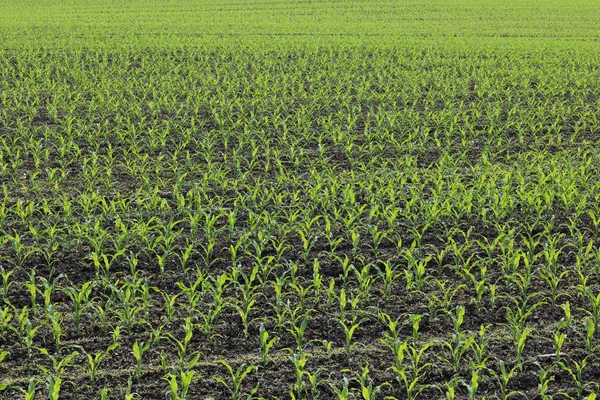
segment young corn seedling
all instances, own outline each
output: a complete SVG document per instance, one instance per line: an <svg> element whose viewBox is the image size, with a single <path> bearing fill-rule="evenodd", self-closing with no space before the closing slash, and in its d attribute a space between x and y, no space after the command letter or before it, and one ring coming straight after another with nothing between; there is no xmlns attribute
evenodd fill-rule
<svg viewBox="0 0 600 400"><path fill-rule="evenodd" d="M43 374L53 378L58 379L62 377L67 367L72 367L75 359L79 354L79 353L75 351L61 359L57 356L52 355L44 348L40 348L39 351L50 359L52 363L52 370L44 366L40 365L37 367L41 370Z"/></svg>
<svg viewBox="0 0 600 400"><path fill-rule="evenodd" d="M91 294L93 289L91 281L86 281L78 291L75 287L70 286L63 289L63 292L66 293L70 300L73 307L73 315L75 326L78 330L79 329L83 312L88 308L92 307L92 303L94 299L90 299Z"/></svg>
<svg viewBox="0 0 600 400"><path fill-rule="evenodd" d="M422 371L432 365L429 363L422 364L421 360L424 354L434 343L426 343L423 347L419 349L409 344L405 341L401 343L399 341L394 344L394 364L391 368L396 375L396 379L398 383L404 390L407 399L415 399L429 386L420 383L422 379ZM405 355L408 355L410 360L408 367L404 362Z"/></svg>
<svg viewBox="0 0 600 400"><path fill-rule="evenodd" d="M51 329L55 347L55 352L59 354L61 347L61 340L64 335L62 329L62 323L64 319L61 314L55 311L53 306L49 305L47 309L47 318L49 322Z"/></svg>
<svg viewBox="0 0 600 400"><path fill-rule="evenodd" d="M293 325L289 331L293 338L296 344L296 349L298 354L302 354L304 345L304 334L307 327L307 321L305 318L299 326Z"/></svg>
<svg viewBox="0 0 600 400"><path fill-rule="evenodd" d="M594 324L596 327L600 322L600 292L595 297L591 290L586 290L582 293L584 293L584 298L588 301L589 309L583 308L578 309L586 313Z"/></svg>
<svg viewBox="0 0 600 400"><path fill-rule="evenodd" d="M136 340L133 345L132 350L135 360L136 360L135 373L136 378L140 378L143 371L143 355L149 348L153 341L149 340L140 343Z"/></svg>
<svg viewBox="0 0 600 400"><path fill-rule="evenodd" d="M542 400L549 400L555 397L549 393L550 389L549 386L551 382L555 380L555 376L550 374L552 368L547 370L541 367L538 373L538 378L539 382L537 386L539 395Z"/></svg>
<svg viewBox="0 0 600 400"><path fill-rule="evenodd" d="M404 256L407 262L407 268L404 272L405 274L406 286L407 290L412 291L420 291L423 287L425 283L431 277L426 272L425 268L429 261L434 258L430 256L423 260L418 260L415 258L410 250L407 250Z"/></svg>
<svg viewBox="0 0 600 400"><path fill-rule="evenodd" d="M270 349L278 342L279 338L275 337L269 340L269 334L264 325L264 323L260 323L259 334L260 352L261 356L262 364L266 366L269 360L268 358Z"/></svg>
<svg viewBox="0 0 600 400"><path fill-rule="evenodd" d="M438 358L450 364L455 375L460 373L461 367L461 363L467 350L471 349L475 341L473 336L468 337L461 329L463 323L465 311L464 307L458 306L456 310L456 315L450 314L453 321L454 328L451 342L443 341L442 345L450 351L451 355L449 358L439 357Z"/></svg>
<svg viewBox="0 0 600 400"><path fill-rule="evenodd" d="M242 397L242 385L245 378L251 373L256 371L258 367L252 366L248 366L247 368L245 364L240 365L237 370L234 371L233 367L224 360L218 360L224 366L225 366L228 372L231 379L231 383L227 383L224 379L218 377L214 377L215 381L223 385L230 393L233 400L240 400ZM251 396L255 394L259 388L258 384L253 388L251 389L248 395Z"/></svg>
<svg viewBox="0 0 600 400"><path fill-rule="evenodd" d="M14 254L14 258L10 259L15 261L14 262L15 267L19 268L23 268L26 261L39 251L38 249L34 248L28 248L21 240L21 236L16 232L14 236L9 234L7 236L12 247ZM33 206L33 203L30 204Z"/></svg>
<svg viewBox="0 0 600 400"><path fill-rule="evenodd" d="M356 330L361 324L367 320L366 318L361 320L356 323L347 324L343 321L338 321L344 330L345 342L345 348L346 358L348 362L350 361L352 350L358 343L353 341L353 337Z"/></svg>
<svg viewBox="0 0 600 400"><path fill-rule="evenodd" d="M10 322L13 318L13 314L9 312L11 311L10 310L9 306L5 306L0 313L0 334L4 334L7 330L7 329L11 327Z"/></svg>
<svg viewBox="0 0 600 400"><path fill-rule="evenodd" d="M289 352L293 353L288 357L293 364L296 378L295 382L290 389L290 398L299 400L304 398L304 394L306 391L306 385L303 379L305 375L305 368L307 357L305 353L295 353L291 351Z"/></svg>
<svg viewBox="0 0 600 400"><path fill-rule="evenodd" d="M486 325L482 324L480 327L478 334L478 338L472 342L472 350L474 354L474 362L475 366L479 369L487 369L486 364L490 357L491 356L486 355L487 351L487 347L489 343L489 338L487 334L487 329L491 327L491 323Z"/></svg>
<svg viewBox="0 0 600 400"><path fill-rule="evenodd" d="M57 378L50 376L46 378L46 388L49 396L49 400L59 400L59 398L61 387L63 382L61 378Z"/></svg>
<svg viewBox="0 0 600 400"><path fill-rule="evenodd" d="M191 370L187 372L181 371L177 374L169 374L162 379L167 381L169 385L168 389L166 391L167 396L169 396L169 400L186 400L188 395L189 390L193 381L198 378L194 376L195 371Z"/></svg>
<svg viewBox="0 0 600 400"><path fill-rule="evenodd" d="M379 311L378 318L381 322L387 326L387 330L383 334L384 337L378 340L392 351L395 343L400 341L399 323L398 319L393 320L391 316L382 311Z"/></svg>
<svg viewBox="0 0 600 400"><path fill-rule="evenodd" d="M250 318L250 314L254 308L256 301L255 299L252 299L247 302L243 302L243 305L234 304L233 306L237 312L239 316L242 323L244 335L247 338L249 334L249 326L251 321Z"/></svg>
<svg viewBox="0 0 600 400"><path fill-rule="evenodd" d="M341 383L341 387L338 388L337 386L332 383L329 384L331 388L339 400L347 400L351 398L350 395L350 382L349 380L345 375L342 379Z"/></svg>
<svg viewBox="0 0 600 400"><path fill-rule="evenodd" d="M226 304L223 298L223 294L229 279L228 275L225 273L218 276L214 281L214 286L205 281L205 287L202 292L209 292L212 296L212 302L209 306L207 311L201 314L203 331L209 334L213 332L214 327Z"/></svg>
<svg viewBox="0 0 600 400"><path fill-rule="evenodd" d="M177 353L179 357L179 361L181 365L195 365L202 353L198 352L194 352L190 354L189 349L190 345L193 335L194 324L192 322L191 318L186 318L185 323L183 327L185 335L183 341L179 340L169 333L167 337L176 347Z"/></svg>
<svg viewBox="0 0 600 400"><path fill-rule="evenodd" d="M420 322L422 319L423 315L419 314L411 314L409 317L409 321L411 322L412 328L412 343L415 347L416 346L419 339L419 334Z"/></svg>
<svg viewBox="0 0 600 400"><path fill-rule="evenodd" d="M1 285L2 293L2 298L4 301L8 301L9 297L9 293L10 287L15 283L10 279L12 274L16 271L12 270L8 270L8 271L2 266L0 266L0 275L2 279Z"/></svg>
<svg viewBox="0 0 600 400"><path fill-rule="evenodd" d="M321 393L319 386L322 382L319 378L321 373L321 369L319 369L313 373L308 371L304 371L304 375L308 381L308 385L306 385L306 389L312 399L315 400L322 398Z"/></svg>
<svg viewBox="0 0 600 400"><path fill-rule="evenodd" d="M371 272L371 264L365 264L362 269L359 270L358 268L354 267L355 276L357 281L359 285L359 296L363 297L367 302L370 297L370 290L373 284L373 280Z"/></svg>
<svg viewBox="0 0 600 400"><path fill-rule="evenodd" d="M29 311L26 305L17 316L17 326L9 325L8 328L12 330L17 336L21 345L27 349L28 358L31 358L32 353L33 349L34 339L38 331L43 325L33 326L31 321L29 318Z"/></svg>
<svg viewBox="0 0 600 400"><path fill-rule="evenodd" d="M521 372L525 362L523 354L525 346L525 343L529 335L532 331L528 326L521 331L517 332L514 337L516 356L516 364Z"/></svg>
<svg viewBox="0 0 600 400"><path fill-rule="evenodd" d="M467 286L464 284L460 284L455 287L450 286L446 287L448 283L447 281L441 281L437 279L432 280L436 285L438 289L436 292L430 292L426 294L429 314L431 318L437 317L439 315L447 312L451 308L455 297Z"/></svg>
<svg viewBox="0 0 600 400"><path fill-rule="evenodd" d="M36 398L36 394L37 386L39 382L36 378L33 377L29 379L28 384L26 390L21 387L15 387L15 390L16 389L22 393L24 397L22 398L25 400L33 400ZM0 391L2 387L2 385L1 384L0 387Z"/></svg>
<svg viewBox="0 0 600 400"><path fill-rule="evenodd" d="M156 292L160 293L163 299L164 308L164 320L168 326L172 324L175 318L176 310L175 306L178 298L180 294L174 294L172 295L158 288L153 288Z"/></svg>
<svg viewBox="0 0 600 400"><path fill-rule="evenodd" d="M315 257L313 264L313 272L312 283L311 287L313 290L313 295L315 302L318 302L320 298L320 294L323 286L323 275L319 271L319 261Z"/></svg>
<svg viewBox="0 0 600 400"><path fill-rule="evenodd" d="M471 373L471 379L470 383L466 384L465 385L467 389L468 397L469 400L476 400L477 398L477 392L479 388L479 372L476 370L472 370Z"/></svg>
<svg viewBox="0 0 600 400"><path fill-rule="evenodd" d="M401 273L397 273L395 269L389 261L382 261L383 269L380 269L380 277L383 286L382 291L384 301L388 301L390 299L392 292L392 288L395 281L403 275Z"/></svg>
<svg viewBox="0 0 600 400"><path fill-rule="evenodd" d="M587 366L588 358L586 357L579 363L575 360L571 360L572 367L570 367L562 361L557 363L560 369L568 373L572 380L573 384L573 390L575 393L575 398L583 398L586 391L590 391L593 388L598 389L599 387L598 383L591 381L586 381L584 374L584 370Z"/></svg>
<svg viewBox="0 0 600 400"><path fill-rule="evenodd" d="M369 376L369 366L368 361L363 368L357 380L361 388L356 389L361 395L363 400L377 400L377 394L382 390L382 386L373 386L373 380Z"/></svg>
<svg viewBox="0 0 600 400"><path fill-rule="evenodd" d="M95 385L97 380L97 376L99 369L100 365L104 359L108 356L108 354L119 346L120 343L114 342L104 351L96 352L94 356L86 353L86 358L88 363L87 366L83 366L84 373L88 375L92 384Z"/></svg>
<svg viewBox="0 0 600 400"><path fill-rule="evenodd" d="M596 336L596 332L597 328L593 319L594 318L585 318L583 325L585 329L585 338L584 336L585 347L588 357L590 357L597 353L600 349L600 344L598 344L598 340Z"/></svg>

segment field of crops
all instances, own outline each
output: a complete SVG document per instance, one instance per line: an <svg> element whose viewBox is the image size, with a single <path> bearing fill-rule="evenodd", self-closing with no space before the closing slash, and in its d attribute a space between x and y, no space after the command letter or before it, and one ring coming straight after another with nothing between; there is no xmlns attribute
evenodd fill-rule
<svg viewBox="0 0 600 400"><path fill-rule="evenodd" d="M437 0L372 1L210 0L2 0L0 8L0 399L464 399L596 399L600 372L600 3L593 0Z"/></svg>

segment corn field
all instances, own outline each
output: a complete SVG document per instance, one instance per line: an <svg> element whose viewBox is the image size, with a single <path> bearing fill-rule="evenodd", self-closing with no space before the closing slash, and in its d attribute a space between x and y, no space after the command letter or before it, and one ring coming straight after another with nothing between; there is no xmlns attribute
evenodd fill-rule
<svg viewBox="0 0 600 400"><path fill-rule="evenodd" d="M600 379L600 5L592 0L307 1L3 0L0 11L0 399L340 399L541 399L596 400Z"/></svg>

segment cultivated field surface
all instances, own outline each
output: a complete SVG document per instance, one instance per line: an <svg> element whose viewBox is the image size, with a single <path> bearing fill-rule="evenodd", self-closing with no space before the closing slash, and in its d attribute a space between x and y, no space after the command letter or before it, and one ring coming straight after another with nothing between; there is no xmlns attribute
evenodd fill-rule
<svg viewBox="0 0 600 400"><path fill-rule="evenodd" d="M188 0L1 0L0 11L0 399L234 399L541 399L596 400L600 371L600 4L595 0L398 0L394 1Z"/></svg>

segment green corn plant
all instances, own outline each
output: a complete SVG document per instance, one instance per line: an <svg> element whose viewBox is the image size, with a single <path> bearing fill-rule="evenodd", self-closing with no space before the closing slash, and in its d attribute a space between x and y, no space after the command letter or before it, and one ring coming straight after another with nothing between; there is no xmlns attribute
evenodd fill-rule
<svg viewBox="0 0 600 400"><path fill-rule="evenodd" d="M553 395L549 394L550 389L549 386L552 381L554 381L555 377L554 375L550 375L551 373L551 369L547 370L541 367L538 373L538 378L539 382L537 386L540 398L544 400L549 400L553 398Z"/></svg>
<svg viewBox="0 0 600 400"><path fill-rule="evenodd" d="M93 287L92 286L92 282L89 281L84 283L78 291L75 287L67 287L63 289L63 292L66 293L70 300L73 307L73 315L75 327L79 329L83 312L88 308L92 307L92 303L93 299L90 299Z"/></svg>
<svg viewBox="0 0 600 400"><path fill-rule="evenodd" d="M116 294L122 306L115 313L125 328L129 331L131 331L133 327L139 323L137 314L144 311L144 308L135 304L138 300L131 288L128 287L124 289L117 289Z"/></svg>
<svg viewBox="0 0 600 400"><path fill-rule="evenodd" d="M179 293L175 294L170 294L156 287L153 287L153 290L159 293L163 299L164 309L164 318L167 325L172 324L175 318L176 310L175 306L178 298L180 294Z"/></svg>
<svg viewBox="0 0 600 400"><path fill-rule="evenodd" d="M469 400L473 400L477 399L477 392L479 388L479 372L476 370L472 370L471 373L471 380L469 384L465 384L467 391Z"/></svg>
<svg viewBox="0 0 600 400"><path fill-rule="evenodd" d="M434 258L430 256L423 260L418 260L415 258L410 250L407 250L404 257L407 262L407 268L404 272L405 276L407 290L412 291L420 291L423 287L425 283L430 277L426 272L425 268L429 261Z"/></svg>
<svg viewBox="0 0 600 400"><path fill-rule="evenodd" d="M169 374L162 379L168 382L169 386L166 392L167 395L170 400L186 400L188 395L189 390L193 381L198 378L194 376L196 371L191 370L187 372L179 371L179 374Z"/></svg>
<svg viewBox="0 0 600 400"><path fill-rule="evenodd" d="M346 321L346 309L348 302L345 288L342 288L340 291L338 296L336 296L338 300L339 306L339 316L340 314L339 320L342 321ZM335 291L334 293L332 289L332 295L335 296ZM330 287L334 286L330 284Z"/></svg>
<svg viewBox="0 0 600 400"><path fill-rule="evenodd" d="M523 370L524 360L523 353L526 341L529 335L533 331L528 326L521 331L515 334L514 339L516 349L516 364L519 368L519 370Z"/></svg>
<svg viewBox="0 0 600 400"><path fill-rule="evenodd" d="M564 295L559 292L559 286L562 280L570 274L571 270L566 270L559 274L560 275L555 275L551 270L545 270L547 271L542 271L540 275L543 280L547 283L550 289L550 301L552 305L557 304L558 299Z"/></svg>
<svg viewBox="0 0 600 400"><path fill-rule="evenodd" d="M319 261L315 257L313 264L313 272L312 283L311 287L313 290L314 301L318 302L320 298L320 294L323 286L323 275L319 271Z"/></svg>
<svg viewBox="0 0 600 400"><path fill-rule="evenodd" d="M560 332L555 332L553 336L554 337L555 351L556 362L560 362L563 355L561 351L567 337L564 333Z"/></svg>
<svg viewBox="0 0 600 400"><path fill-rule="evenodd" d="M424 354L434 343L427 343L419 349L409 344L406 341L402 342L397 341L394 345L393 351L394 353L394 364L391 368L396 375L396 379L398 383L404 390L407 399L414 399L418 397L420 393L429 386L421 383L423 370L432 365L429 363L421 363ZM409 357L409 364L405 366L404 359L407 354Z"/></svg>
<svg viewBox="0 0 600 400"><path fill-rule="evenodd" d="M302 354L304 345L304 334L307 327L307 321L308 320L304 319L299 326L293 325L289 331L293 338L296 344L296 349L298 354Z"/></svg>
<svg viewBox="0 0 600 400"><path fill-rule="evenodd" d="M275 337L269 340L269 334L264 325L264 323L261 323L259 329L259 334L260 352L261 356L262 364L266 366L269 360L268 358L270 349L278 342L279 338Z"/></svg>
<svg viewBox="0 0 600 400"><path fill-rule="evenodd" d="M582 308L577 308L587 314L596 327L600 322L600 292L595 297L591 290L586 290L583 292L585 298L588 302L590 309Z"/></svg>
<svg viewBox="0 0 600 400"><path fill-rule="evenodd" d="M9 325L8 328L14 332L17 336L21 345L27 349L28 358L31 358L33 349L34 339L38 331L43 325L39 325L34 327L29 317L29 311L26 305L17 316L17 326Z"/></svg>
<svg viewBox="0 0 600 400"><path fill-rule="evenodd" d="M14 272L14 270L8 270L8 271L2 266L0 266L0 275L2 279L1 285L2 283L2 298L4 301L8 301L10 288L14 283L14 282L10 280L10 279Z"/></svg>
<svg viewBox="0 0 600 400"><path fill-rule="evenodd" d="M598 340L596 336L596 332L597 328L594 322L594 319L589 317L584 320L583 325L585 329L585 334L584 338L585 346L587 353L588 357L593 355L597 353L600 348L600 344L598 344Z"/></svg>
<svg viewBox="0 0 600 400"><path fill-rule="evenodd" d="M223 385L230 393L233 400L238 400L242 398L242 385L245 378L251 373L256 371L258 367L252 366L245 367L247 365L242 364L234 371L233 367L224 360L219 360L219 363L226 367L227 370L231 379L231 383L227 383L224 379L218 377L214 377L215 381ZM249 395L254 395L259 389L258 383L255 387L250 390Z"/></svg>
<svg viewBox="0 0 600 400"><path fill-rule="evenodd" d="M136 340L133 345L132 350L134 357L136 361L135 371L135 375L138 379L141 375L143 370L142 367L143 359L143 355L149 348L153 341L149 340L140 343Z"/></svg>
<svg viewBox="0 0 600 400"><path fill-rule="evenodd" d="M293 363L295 376L295 382L290 389L289 394L291 398L299 400L303 398L306 391L306 384L303 379L305 375L305 368L307 360L307 355L304 353L295 353L291 351L289 352L293 353L289 356L289 360Z"/></svg>
<svg viewBox="0 0 600 400"><path fill-rule="evenodd" d="M35 311L38 307L37 302L37 295L41 292L37 285L36 278L36 273L34 268L29 275L29 281L22 283L28 290L30 297L31 305L31 309Z"/></svg>
<svg viewBox="0 0 600 400"><path fill-rule="evenodd" d="M369 292L373 284L373 280L371 272L371 264L366 263L361 270L353 266L355 274L356 279L359 285L359 296L367 300L370 298Z"/></svg>
<svg viewBox="0 0 600 400"><path fill-rule="evenodd" d="M39 249L33 248L28 248L21 240L21 236L16 232L14 236L10 235L7 236L11 245L12 249L14 253L14 259L13 257L15 267L19 268L23 268L25 262L35 254L39 252ZM30 203L32 207L34 203Z"/></svg>
<svg viewBox="0 0 600 400"><path fill-rule="evenodd" d="M0 313L0 334L4 334L11 326L10 323L14 316L10 311L10 310L9 306L5 306Z"/></svg>
<svg viewBox="0 0 600 400"><path fill-rule="evenodd" d="M453 379L449 380L451 381L448 381L445 387L446 388L445 395L445 399L448 400L455 400L456 398L456 389L458 385L457 381Z"/></svg>
<svg viewBox="0 0 600 400"><path fill-rule="evenodd" d="M358 319L360 311L361 313L361 308L359 303L361 300L361 294L359 293L355 295L351 295L348 302L350 306L350 317L349 321L354 324Z"/></svg>
<svg viewBox="0 0 600 400"><path fill-rule="evenodd" d="M47 319L49 324L51 328L52 335L54 340L55 350L56 353L59 353L61 348L61 340L64 335L62 329L62 323L64 319L59 312L54 311L54 308L51 303L47 308Z"/></svg>
<svg viewBox="0 0 600 400"><path fill-rule="evenodd" d="M338 297L335 290L335 279L331 278L327 287L327 307L329 311L331 311L333 307L334 301L339 298Z"/></svg>
<svg viewBox="0 0 600 400"><path fill-rule="evenodd" d="M373 381L369 377L369 366L368 361L363 368L357 380L360 386L361 387L356 390L359 391L363 399L364 400L376 400L378 393L382 390L382 386L373 386Z"/></svg>
<svg viewBox="0 0 600 400"><path fill-rule="evenodd" d="M207 311L201 314L203 330L208 334L212 333L214 327L226 304L223 298L223 294L228 282L229 278L227 274L220 274L215 280L213 285L207 283L203 292L209 292L212 296L212 302L209 306Z"/></svg>
<svg viewBox="0 0 600 400"><path fill-rule="evenodd" d="M490 324L482 324L479 329L478 336L472 343L471 347L474 354L474 362L477 368L482 369L486 369L486 364L490 356L486 355L489 342L489 338L487 334L487 330L493 325Z"/></svg>
<svg viewBox="0 0 600 400"><path fill-rule="evenodd" d="M321 391L319 387L323 382L319 378L321 372L321 368L312 373L308 371L304 371L304 375L308 381L308 385L306 385L306 389L312 399L315 400L322 398Z"/></svg>
<svg viewBox="0 0 600 400"><path fill-rule="evenodd" d="M177 287L179 288L181 292L187 299L188 317L193 317L197 308L197 305L203 297L204 293L202 289L203 287L202 283L204 282L205 276L201 274L199 274L194 282L188 286L184 283L180 281L176 282Z"/></svg>
<svg viewBox="0 0 600 400"><path fill-rule="evenodd" d="M236 310L241 320L243 328L244 335L246 338L249 334L250 314L254 308L256 302L255 298L246 302L241 305L233 304L234 309Z"/></svg>
<svg viewBox="0 0 600 400"><path fill-rule="evenodd" d="M111 306L113 302L111 298L108 298L103 307L102 305L96 304L92 306L98 320L98 324L103 334L106 334L107 330L109 326L109 319Z"/></svg>
<svg viewBox="0 0 600 400"><path fill-rule="evenodd" d="M565 315L564 316L559 322L559 326L561 329L564 328L572 329L572 323L573 323L570 305L570 301L566 302L560 306L562 308Z"/></svg>
<svg viewBox="0 0 600 400"><path fill-rule="evenodd" d="M341 387L338 388L335 384L331 383L329 384L335 395L337 396L338 400L346 400L350 399L350 383L349 379L345 376L344 376L341 381Z"/></svg>
<svg viewBox="0 0 600 400"><path fill-rule="evenodd" d="M400 341L400 331L399 333L400 326L398 319L393 320L391 316L383 311L379 311L378 317L379 321L386 325L387 329L383 334L384 337L379 339L380 342L391 350L393 350L395 343Z"/></svg>
<svg viewBox="0 0 600 400"><path fill-rule="evenodd" d="M100 365L104 359L108 356L108 354L119 346L119 342L113 342L105 351L101 351L97 352L93 355L86 353L86 358L88 363L87 366L83 366L84 373L88 375L93 386L97 380L97 376Z"/></svg>
<svg viewBox="0 0 600 400"><path fill-rule="evenodd" d="M175 254L180 261L180 265L183 273L187 273L189 269L188 268L187 266L188 262L192 256L196 253L193 242L192 244L189 244L181 254L177 253L175 253Z"/></svg>
<svg viewBox="0 0 600 400"><path fill-rule="evenodd" d="M380 279L383 285L382 290L383 297L384 301L388 301L392 294L392 288L394 283L402 274L396 272L391 263L387 261L381 261L383 267L380 271Z"/></svg>
<svg viewBox="0 0 600 400"><path fill-rule="evenodd" d="M356 323L345 324L347 323L343 321L338 321L342 327L344 331L345 343L345 347L344 347L347 360L350 360L351 356L352 350L358 343L353 341L353 337L356 330L363 322L367 321L366 317Z"/></svg>
<svg viewBox="0 0 600 400"><path fill-rule="evenodd" d="M33 377L28 380L28 384L26 390L21 387L16 387L14 388L19 391L24 395L23 399L26 400L33 400L36 398L36 394L37 386L39 382L36 378ZM0 391L2 386L3 385L0 385Z"/></svg>
<svg viewBox="0 0 600 400"><path fill-rule="evenodd" d="M284 293L283 289L287 284L286 278L275 277L275 280L272 285L274 292L275 302L271 304L276 316L274 318L276 322L277 327L281 328L285 325L289 308L288 306L287 308L284 299Z"/></svg>
<svg viewBox="0 0 600 400"><path fill-rule="evenodd" d="M433 292L429 292L425 294L427 300L427 304L429 315L433 318L445 313L450 309L451 309L455 298L466 286L465 284L460 284L453 287L452 286L446 287L448 283L447 281L442 281L434 278L433 281L437 287L437 291Z"/></svg>
<svg viewBox="0 0 600 400"><path fill-rule="evenodd" d="M188 363L190 359L196 358L196 362L200 355L200 352L190 353L189 349L191 341L193 337L193 331L195 326L192 322L192 318L186 318L184 323L183 328L185 335L182 341L174 337L174 335L170 333L167 334L167 339L175 345L179 359L180 364L184 365Z"/></svg>
<svg viewBox="0 0 600 400"><path fill-rule="evenodd" d="M46 380L46 386L49 396L49 400L59 400L59 398L61 387L63 382L61 378L47 377Z"/></svg>
<svg viewBox="0 0 600 400"><path fill-rule="evenodd" d="M518 341L516 337L520 335L524 330L527 319L531 316L536 309L541 306L548 303L542 302L537 302L530 306L527 299L523 303L519 304L518 300L514 299L513 300L516 306L514 310L508 306L506 309L506 318L509 325L511 329L513 335L513 339L517 342Z"/></svg>
<svg viewBox="0 0 600 400"><path fill-rule="evenodd" d="M411 314L409 317L409 321L411 322L412 328L412 339L413 345L417 346L416 345L419 339L419 335L420 322L422 319L423 315L419 314Z"/></svg>
<svg viewBox="0 0 600 400"><path fill-rule="evenodd" d="M47 349L43 348L39 348L40 353L48 357L52 363L52 370L44 366L40 365L38 367L44 375L57 379L61 378L64 374L66 368L72 366L75 359L79 354L78 352L74 351L70 354L66 356L62 359L49 353Z"/></svg>
<svg viewBox="0 0 600 400"><path fill-rule="evenodd" d="M454 374L459 374L461 367L461 363L466 352L473 347L475 340L473 336L468 337L461 329L464 320L465 308L459 305L456 310L456 315L450 314L453 321L454 328L451 341L447 342L443 340L442 345L448 349L451 355L449 358L439 357L439 359L448 363L452 366L452 370Z"/></svg>
<svg viewBox="0 0 600 400"><path fill-rule="evenodd" d="M583 398L585 392L591 390L595 387L597 390L599 386L598 383L591 381L585 381L584 370L587 365L588 357L582 359L580 363L575 360L570 360L570 364L572 364L572 367L567 366L563 361L557 363L557 364L561 370L567 372L571 378L573 383L573 389L575 393L575 398Z"/></svg>

